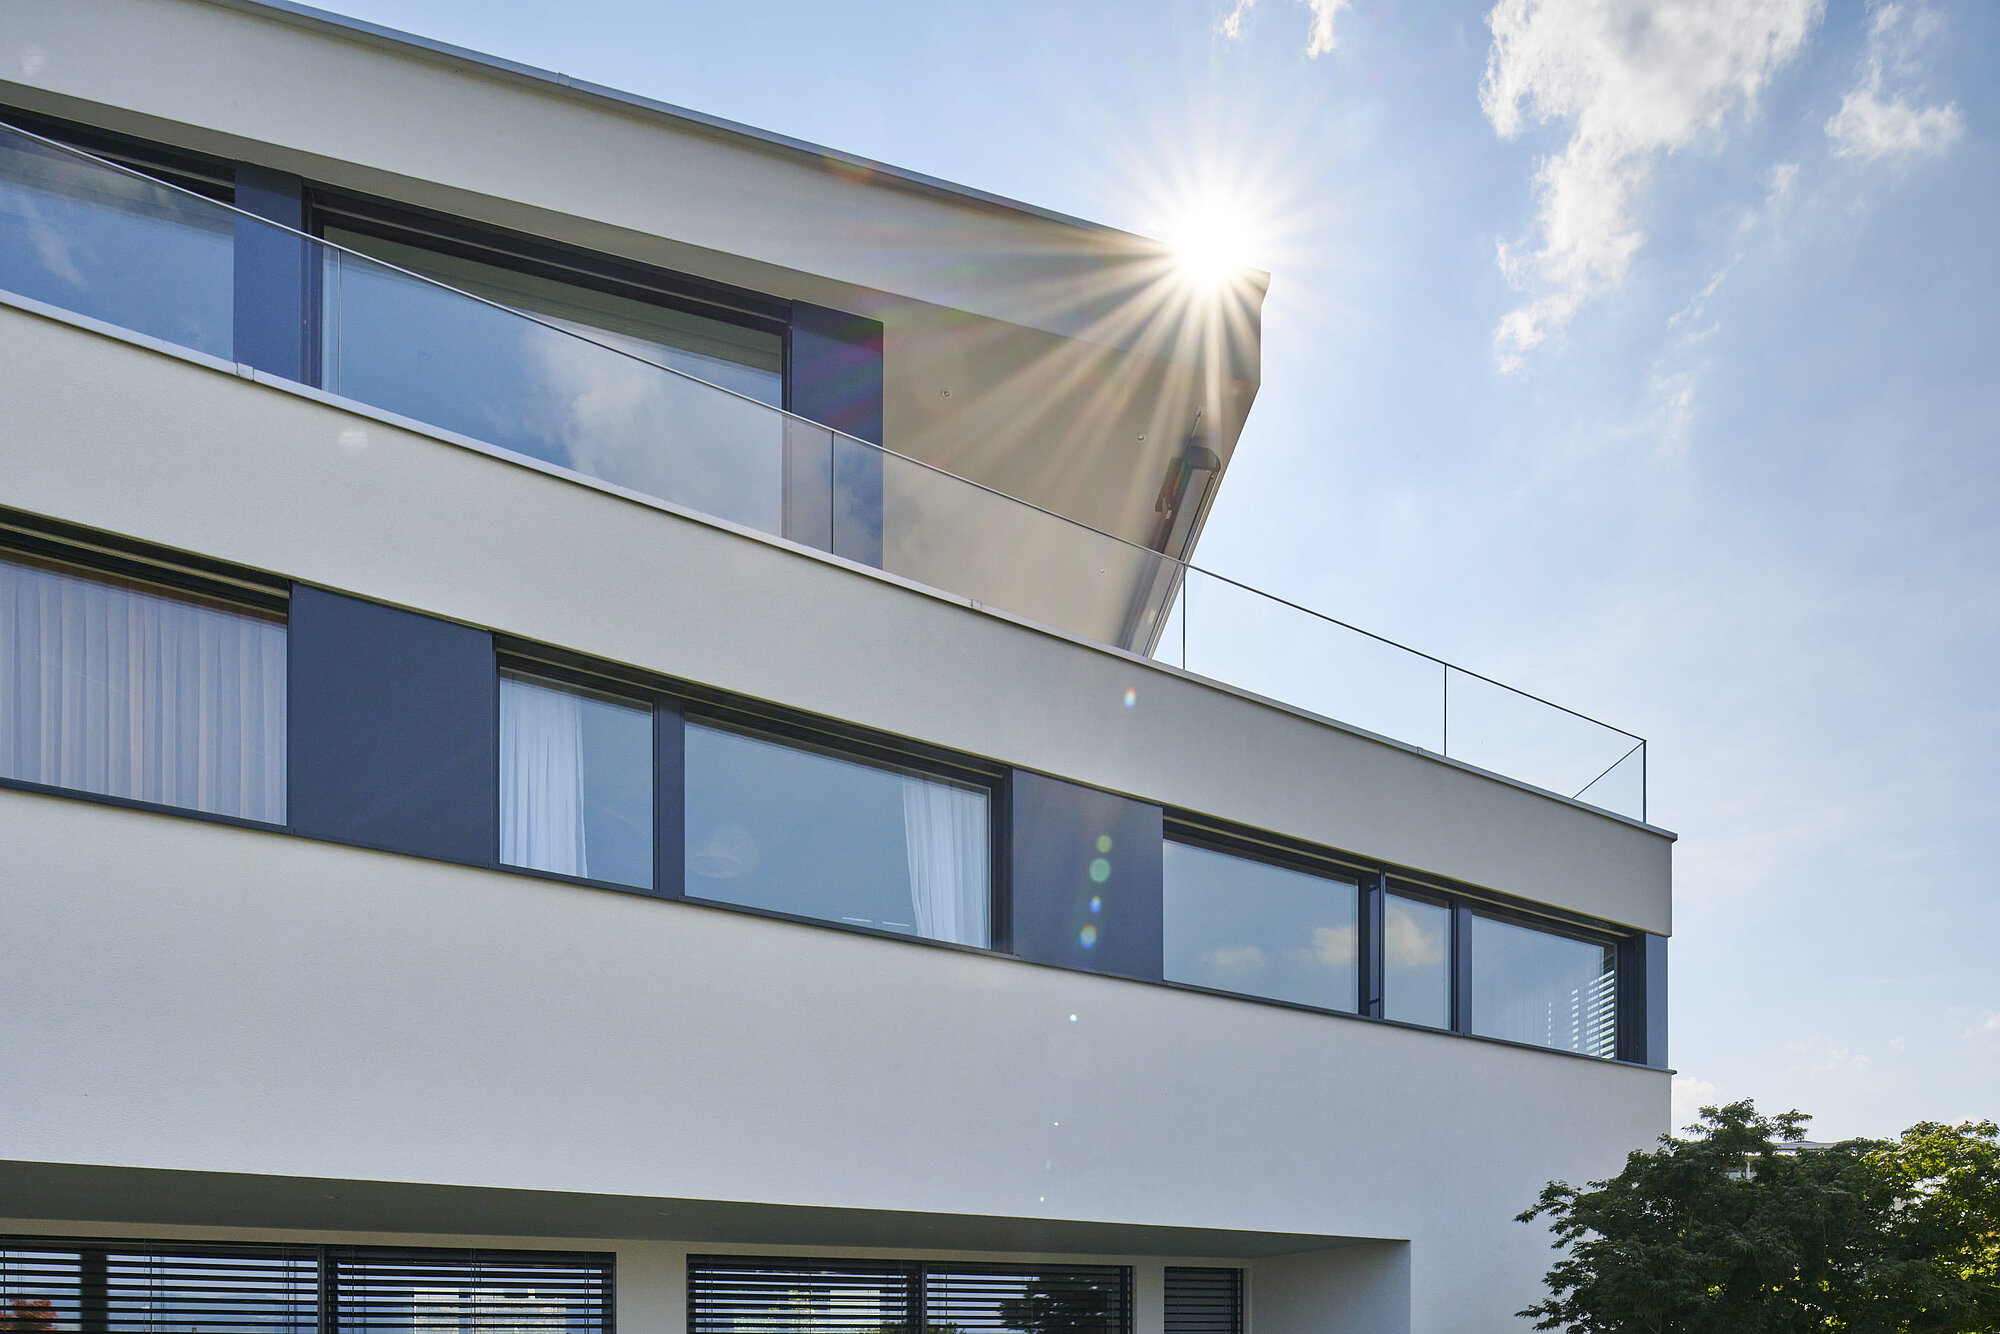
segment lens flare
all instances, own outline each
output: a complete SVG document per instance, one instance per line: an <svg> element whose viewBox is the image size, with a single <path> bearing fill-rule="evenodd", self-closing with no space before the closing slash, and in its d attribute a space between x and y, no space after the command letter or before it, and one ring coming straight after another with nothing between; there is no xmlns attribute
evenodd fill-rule
<svg viewBox="0 0 2000 1334"><path fill-rule="evenodd" d="M1098 931L1095 925L1085 925L1080 932L1080 943L1085 948L1094 947L1098 937Z"/></svg>
<svg viewBox="0 0 2000 1334"><path fill-rule="evenodd" d="M1088 869L1088 873L1091 880L1096 883L1101 884L1107 881L1111 872L1111 866L1107 859L1100 857L1092 860Z"/></svg>

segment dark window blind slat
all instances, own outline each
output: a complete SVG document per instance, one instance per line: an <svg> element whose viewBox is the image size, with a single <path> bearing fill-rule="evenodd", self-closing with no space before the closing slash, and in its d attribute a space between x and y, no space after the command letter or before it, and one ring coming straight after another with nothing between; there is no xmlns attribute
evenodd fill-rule
<svg viewBox="0 0 2000 1334"><path fill-rule="evenodd" d="M925 1334L1129 1334L1131 1315L1131 1271L1119 1266L1034 1266L872 1263L730 1256L689 1257L689 1334L912 1334L921 1317Z"/></svg>
<svg viewBox="0 0 2000 1334"><path fill-rule="evenodd" d="M834 1334L908 1334L914 1318L913 1268L907 1265L748 1259L741 1257L691 1256L689 1262L689 1334L803 1334L807 1331L828 1331Z"/></svg>
<svg viewBox="0 0 2000 1334"><path fill-rule="evenodd" d="M1167 1267L1165 1274L1165 1334L1242 1334L1242 1304L1243 1270L1236 1268Z"/></svg>
<svg viewBox="0 0 2000 1334"><path fill-rule="evenodd" d="M600 1254L161 1243L0 1237L0 1331L9 1334L430 1334L612 1334L613 1256ZM333 1299L323 1311L322 1293Z"/></svg>
<svg viewBox="0 0 2000 1334"><path fill-rule="evenodd" d="M434 1334L472 1330L482 1334L608 1334L611 1327L611 1260L609 1256L477 1251L411 1251L332 1247L328 1250L337 1334L412 1331Z"/></svg>

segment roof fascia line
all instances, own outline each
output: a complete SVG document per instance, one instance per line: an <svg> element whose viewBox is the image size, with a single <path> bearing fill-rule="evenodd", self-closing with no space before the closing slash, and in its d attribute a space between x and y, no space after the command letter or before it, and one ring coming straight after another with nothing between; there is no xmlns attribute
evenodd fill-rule
<svg viewBox="0 0 2000 1334"><path fill-rule="evenodd" d="M678 126L828 167L834 165L863 172L899 187L959 204L1032 217L1070 228L1142 242L1150 239L1112 227L813 143L551 71L287 0L200 0L204 3L352 41L357 41L475 73L512 79L573 97L676 122Z"/></svg>

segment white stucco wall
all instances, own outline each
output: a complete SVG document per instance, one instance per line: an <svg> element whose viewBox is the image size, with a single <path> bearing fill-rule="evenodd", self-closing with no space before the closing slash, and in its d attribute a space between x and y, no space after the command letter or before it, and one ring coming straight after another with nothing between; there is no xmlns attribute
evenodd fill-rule
<svg viewBox="0 0 2000 1334"><path fill-rule="evenodd" d="M1043 632L775 543L735 533L46 318L0 307L0 422L0 496L18 508L176 547L1281 833L1652 932L1671 932L1670 836L1199 682L1169 668Z"/></svg>
<svg viewBox="0 0 2000 1334"><path fill-rule="evenodd" d="M1666 1126L1666 1073L1020 964L1009 960L10 790L0 801L10 966L0 974L0 1045L21 1077L0 1084L0 1159L226 1172L1407 1239L1419 1330L1495 1329L1529 1300L1547 1254L1539 1231L1509 1222L1547 1179L1600 1177Z"/></svg>

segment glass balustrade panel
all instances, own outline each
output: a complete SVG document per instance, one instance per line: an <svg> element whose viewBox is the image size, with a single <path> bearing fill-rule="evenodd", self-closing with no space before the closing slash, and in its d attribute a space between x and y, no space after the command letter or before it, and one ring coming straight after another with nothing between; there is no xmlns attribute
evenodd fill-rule
<svg viewBox="0 0 2000 1334"><path fill-rule="evenodd" d="M0 289L217 357L233 356L234 214L218 203L0 127Z"/></svg>
<svg viewBox="0 0 2000 1334"><path fill-rule="evenodd" d="M1441 665L1425 657L1197 569L1189 569L1179 611L1187 670L1380 734L1436 750L1441 743Z"/></svg>
<svg viewBox="0 0 2000 1334"><path fill-rule="evenodd" d="M879 511L881 568L1090 640L1146 652L1151 649L1175 590L1179 566L1167 558L940 471L843 439L836 442L836 530L864 531Z"/></svg>
<svg viewBox="0 0 2000 1334"><path fill-rule="evenodd" d="M768 533L783 534L785 415L773 408L674 372L629 354L353 254L322 246L323 303L322 376L326 390L458 434Z"/></svg>

